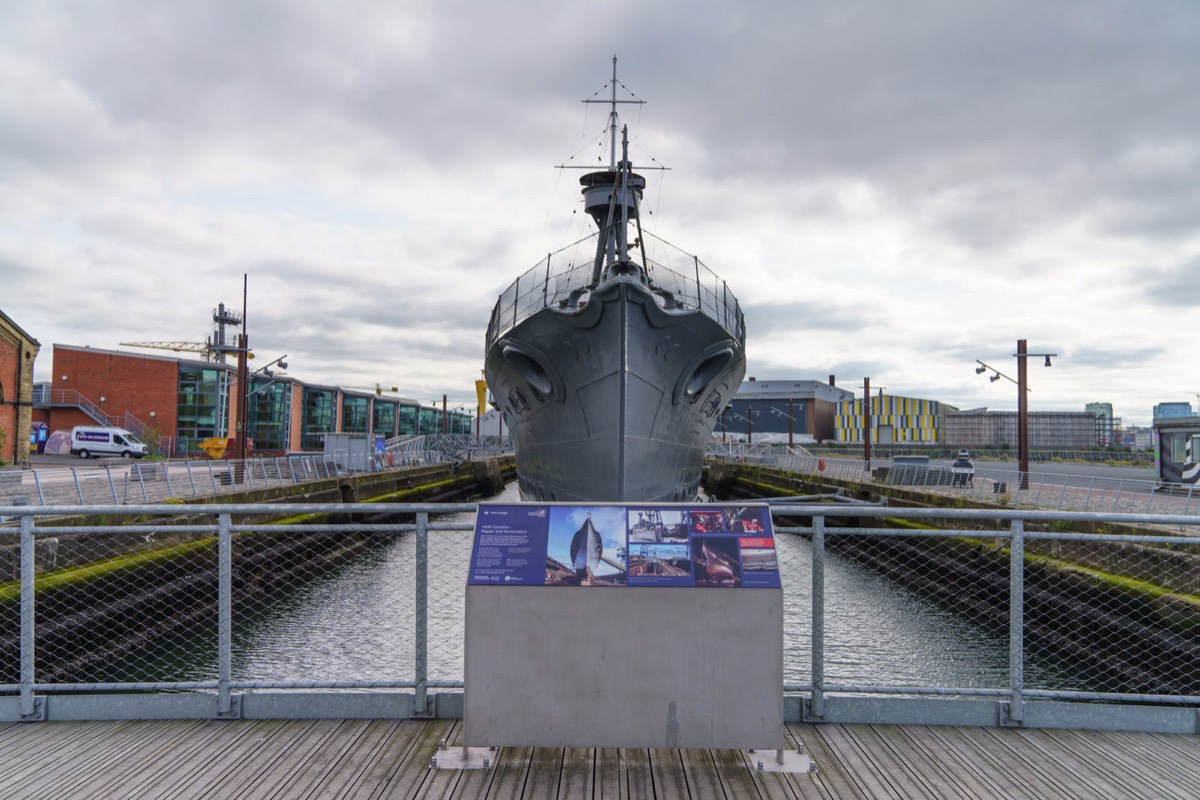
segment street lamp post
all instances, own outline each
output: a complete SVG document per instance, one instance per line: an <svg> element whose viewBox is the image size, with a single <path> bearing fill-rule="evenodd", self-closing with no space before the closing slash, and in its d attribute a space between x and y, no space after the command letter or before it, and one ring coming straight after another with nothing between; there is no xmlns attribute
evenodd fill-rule
<svg viewBox="0 0 1200 800"><path fill-rule="evenodd" d="M794 429L794 418L791 413L786 413L779 409L771 407L770 410L773 415L785 417L789 420L788 429L789 438L788 441L788 446L791 447L794 445L793 435ZM789 412L792 412L792 398L789 398Z"/></svg>
<svg viewBox="0 0 1200 800"><path fill-rule="evenodd" d="M867 376L864 381L863 418L863 428L864 450L865 472L869 475L871 471L871 427L872 423L871 410L870 379Z"/></svg>
<svg viewBox="0 0 1200 800"><path fill-rule="evenodd" d="M1017 342L1017 352L1013 355L1017 360L1017 369L1018 375L1016 381L981 361L976 361L981 366L975 370L978 375L990 370L995 374L988 378L992 383L1003 377L1018 386L1017 425L1019 472L1019 486L1021 490L1029 490L1029 464L1030 448L1028 395L1030 391L1028 385L1027 366L1028 358L1033 357L1044 358L1046 367L1052 366L1051 358L1058 357L1058 353L1029 353L1027 349L1027 340L1020 338Z"/></svg>

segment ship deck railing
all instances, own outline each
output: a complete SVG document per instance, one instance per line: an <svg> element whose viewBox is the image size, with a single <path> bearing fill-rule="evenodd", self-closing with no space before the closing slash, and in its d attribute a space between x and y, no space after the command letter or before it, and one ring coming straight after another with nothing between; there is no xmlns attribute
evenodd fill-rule
<svg viewBox="0 0 1200 800"><path fill-rule="evenodd" d="M487 348L522 321L545 308L570 302L572 296L593 288L593 263L596 234L547 256L516 279L499 297L493 309L486 336ZM697 309L720 325L741 345L746 340L744 315L736 297L725 282L694 255L689 254L646 232L649 238L645 269L650 280L659 293L680 309Z"/></svg>
<svg viewBox="0 0 1200 800"><path fill-rule="evenodd" d="M463 605L476 504L287 504L191 504L183 522L172 504L96 505L78 509L103 524L62 525L44 509L0 505L0 515L18 519L0 534L0 720L203 718L419 718L460 716L463 708ZM784 606L784 683L779 688L788 722L1101 728L1197 733L1200 723L1200 516L1045 511L1011 508L907 508L798 503L772 506ZM381 634L343 640L340 623L298 633L318 624L318 608L280 626L279 613L332 579L340 558L382 546L402 547L404 568L389 572L388 587L396 596L375 624ZM927 631L891 658L906 671L879 676L863 641L887 638L904 625ZM893 584L902 601L885 615L877 605L854 614L846 605L847 580ZM992 666L968 680L945 681L952 662L978 662L982 643ZM959 652L930 636L944 626L969 631L970 652ZM258 664L246 648L265 639L276 639L285 652L267 665ZM1096 533L1142 526L1177 526L1183 533ZM338 523L305 522L316 514L336 514ZM312 652L335 654L318 666L308 666Z"/></svg>

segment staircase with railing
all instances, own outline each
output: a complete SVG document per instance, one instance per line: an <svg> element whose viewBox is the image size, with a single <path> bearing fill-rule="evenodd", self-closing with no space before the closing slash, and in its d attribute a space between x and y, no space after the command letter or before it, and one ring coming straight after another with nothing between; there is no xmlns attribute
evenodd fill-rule
<svg viewBox="0 0 1200 800"><path fill-rule="evenodd" d="M157 430L142 421L131 412L126 411L121 415L110 415L75 389L54 389L48 383L34 386L33 403L34 408L78 408L99 424L106 427L119 428L127 430L139 439L150 444L155 451L162 449L157 443L161 437Z"/></svg>

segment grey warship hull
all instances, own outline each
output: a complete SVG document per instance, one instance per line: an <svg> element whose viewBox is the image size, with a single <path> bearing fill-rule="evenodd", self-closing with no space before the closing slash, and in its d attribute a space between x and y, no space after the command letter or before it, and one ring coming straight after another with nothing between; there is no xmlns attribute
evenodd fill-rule
<svg viewBox="0 0 1200 800"><path fill-rule="evenodd" d="M614 58L610 120L610 168L581 176L584 209L596 225L596 231L529 270L500 295L489 322L485 350L485 379L510 431L522 494L526 499L548 501L687 501L697 497L705 448L720 413L740 384L745 371L745 327L740 306L728 286L698 260L642 229L641 204L645 181L628 159L628 131L620 127L621 158L617 159L618 128L616 109L618 101Z"/></svg>
<svg viewBox="0 0 1200 800"><path fill-rule="evenodd" d="M543 307L494 340L488 350L485 366L486 380L510 427L522 495L528 499L556 501L684 501L696 498L706 446L718 415L742 381L745 367L738 310L729 308L732 331L698 308L666 308L663 298L635 278L618 276L595 288L584 304Z"/></svg>

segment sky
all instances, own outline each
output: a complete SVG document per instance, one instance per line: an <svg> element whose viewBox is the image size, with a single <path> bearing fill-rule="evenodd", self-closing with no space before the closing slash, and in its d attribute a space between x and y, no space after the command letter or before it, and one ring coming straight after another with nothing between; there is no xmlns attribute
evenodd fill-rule
<svg viewBox="0 0 1200 800"><path fill-rule="evenodd" d="M120 350L121 342L205 340L218 302L240 310L247 276L247 336L260 364L284 354L296 379L351 387L396 386L404 398L472 405L489 314L498 294L520 274L579 234L578 175L555 166L593 155L606 110L579 102L605 87L617 55L619 83L647 104L621 106L635 162L670 167L646 174L647 228L704 261L738 297L746 315L748 377L837 381L839 387L938 400L960 408L1016 409L1016 386L974 373L977 358L1015 379L1018 338L1034 353L1057 353L1051 369L1030 361L1031 410L1082 410L1087 402L1110 402L1125 425L1146 424L1156 402L1200 400L1194 332L1200 303L1200 10L1198 2L882 0L875 2L609 0L497 3L480 0L148 2L0 0L0 308L43 344L34 377L50 380L52 343Z"/></svg>

